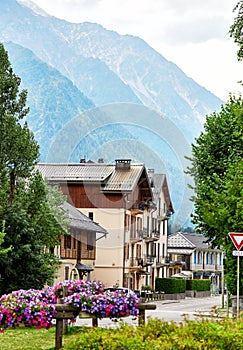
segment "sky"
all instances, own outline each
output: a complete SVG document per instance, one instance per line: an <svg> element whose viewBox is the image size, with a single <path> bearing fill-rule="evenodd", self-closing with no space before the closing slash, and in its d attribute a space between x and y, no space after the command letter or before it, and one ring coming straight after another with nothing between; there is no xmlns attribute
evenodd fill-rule
<svg viewBox="0 0 243 350"><path fill-rule="evenodd" d="M238 0L31 0L50 15L75 23L88 22L101 24L104 28L115 31L121 34L128 34L139 37L144 40L153 48L184 71L188 76L226 102L230 93L236 94L240 92L243 96L243 87L237 82L243 79L243 62L237 62L237 46L230 37L228 32L236 13L232 12Z"/></svg>

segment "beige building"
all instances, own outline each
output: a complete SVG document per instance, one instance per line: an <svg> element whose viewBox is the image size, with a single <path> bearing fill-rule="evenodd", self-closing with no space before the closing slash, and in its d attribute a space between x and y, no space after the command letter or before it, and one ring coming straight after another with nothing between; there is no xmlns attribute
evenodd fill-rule
<svg viewBox="0 0 243 350"><path fill-rule="evenodd" d="M67 198L68 202L72 204L93 221L97 223L109 233L104 238L96 240L96 259L93 263L93 271L89 274L90 279L100 280L107 286L123 286L136 290L145 284L153 286L156 276L166 276L167 272L166 258L167 254L167 238L169 213L173 211L165 175L148 175L144 164L134 164L128 159L119 159L113 164L86 162L71 164L38 164L37 168L50 183L58 184Z"/></svg>
<svg viewBox="0 0 243 350"><path fill-rule="evenodd" d="M169 277L179 274L187 276L187 277L205 279L211 279L213 283L220 287L221 276L223 265L223 253L220 249L212 248L210 244L206 242L206 238L203 234L189 233L178 232L169 236L168 241L168 251L170 258Z"/></svg>
<svg viewBox="0 0 243 350"><path fill-rule="evenodd" d="M85 279L89 280L94 269L94 263L96 259L96 241L102 239L107 235L107 231L99 225L94 222L70 204L65 201L62 205L62 209L67 212L70 221L69 226L69 235L63 235L61 238L60 244L54 248L55 255L59 257L61 264L54 282L55 283L71 279Z"/></svg>

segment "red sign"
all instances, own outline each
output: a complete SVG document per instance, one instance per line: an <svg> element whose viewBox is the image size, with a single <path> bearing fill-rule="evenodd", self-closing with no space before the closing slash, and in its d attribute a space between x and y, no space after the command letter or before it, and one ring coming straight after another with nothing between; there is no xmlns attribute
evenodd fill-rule
<svg viewBox="0 0 243 350"><path fill-rule="evenodd" d="M229 235L234 245L239 252L243 246L243 233L231 232L230 231Z"/></svg>

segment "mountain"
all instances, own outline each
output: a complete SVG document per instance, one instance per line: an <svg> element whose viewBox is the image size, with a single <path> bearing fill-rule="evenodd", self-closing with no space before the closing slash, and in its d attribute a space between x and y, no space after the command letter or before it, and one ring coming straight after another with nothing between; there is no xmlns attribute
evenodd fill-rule
<svg viewBox="0 0 243 350"><path fill-rule="evenodd" d="M49 66L38 58L29 50L19 45L12 43L5 43L5 48L8 52L12 66L17 75L21 77L22 86L27 89L28 93L27 103L31 111L27 119L29 126L34 133L36 139L40 145L40 150L42 159L46 158L48 151L47 145L52 141L54 136L71 120L76 116L91 108L94 108L94 103L75 87L72 82L61 74L56 70Z"/></svg>
<svg viewBox="0 0 243 350"><path fill-rule="evenodd" d="M188 215L191 207L188 203L189 194L186 188L189 180L184 173L187 164L183 156L190 155L190 144L202 129L205 116L220 108L222 101L183 73L174 63L168 61L140 38L129 35L122 35L104 28L100 24L88 23L73 24L48 15L28 0L0 0L0 41L4 43L9 54L10 61L17 75L21 77L22 87L27 88L30 111L27 120L40 145L41 153L41 160L54 161L77 161L85 156L89 159L103 158L107 161L112 161L116 158L128 157L135 161L144 162L148 168L155 168L155 171L167 173L175 208L181 221Z"/></svg>

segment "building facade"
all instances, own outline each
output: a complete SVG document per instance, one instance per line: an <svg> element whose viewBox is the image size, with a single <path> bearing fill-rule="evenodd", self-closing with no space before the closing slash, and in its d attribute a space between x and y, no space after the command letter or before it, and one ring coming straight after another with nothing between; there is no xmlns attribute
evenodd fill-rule
<svg viewBox="0 0 243 350"><path fill-rule="evenodd" d="M149 285L153 287L154 281L157 276L166 276L168 266L166 262L167 253L168 213L173 211L169 195L166 179L164 175L155 176L147 173L144 164L134 164L128 159L119 159L113 164L86 162L71 164L61 164L41 163L37 165L37 169L47 178L50 184L57 184L67 197L67 201L92 220L97 223L109 233L104 238L96 240L96 258L93 264L94 268L90 275L91 279L100 280L107 286L124 286L135 290L140 289L142 285Z"/></svg>
<svg viewBox="0 0 243 350"><path fill-rule="evenodd" d="M215 285L219 288L220 287L223 264L223 252L217 248L212 248L210 244L206 242L206 236L200 234L176 232L168 237L168 251L170 259L169 277L175 276L177 274L183 274L186 276L193 278L208 279L210 278Z"/></svg>

